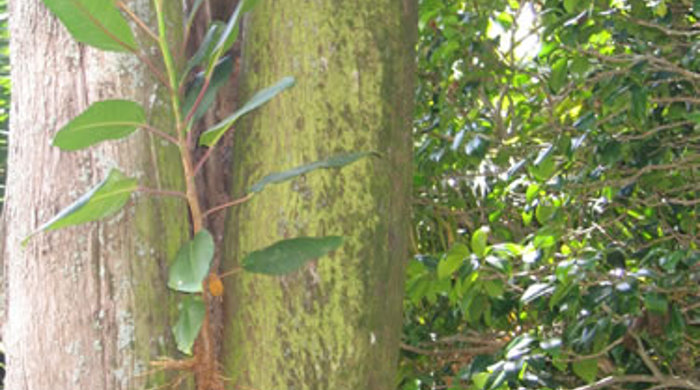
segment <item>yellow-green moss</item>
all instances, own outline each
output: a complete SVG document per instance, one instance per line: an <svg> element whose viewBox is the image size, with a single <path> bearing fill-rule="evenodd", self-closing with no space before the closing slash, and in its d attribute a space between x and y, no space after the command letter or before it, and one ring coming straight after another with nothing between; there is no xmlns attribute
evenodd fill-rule
<svg viewBox="0 0 700 390"><path fill-rule="evenodd" d="M126 372L133 374L133 370L152 371L149 362L165 357L178 358L171 335L171 327L177 317L177 294L167 289L167 268L181 245L189 236L189 225L186 203L180 199L139 195L133 204L133 224L132 241L134 257L130 259L129 280L133 298L132 311L123 313L133 321L133 330L117 330L133 340L128 347L133 349L134 356L131 367L126 367ZM149 134L144 134L140 152L145 169L140 181L143 186L168 190L184 190L184 179L178 149ZM159 87L152 98L145 90L143 101L150 101L149 112L149 124L174 134L174 121L166 88ZM166 10L171 43L180 44L182 35L182 4L174 1ZM134 382L141 382L145 388L153 388L165 385L180 373L166 372L155 372ZM136 11L152 25L155 19L152 2L148 0L134 4ZM141 43L152 45L150 38L142 36ZM153 85L157 80L151 79L148 85Z"/></svg>
<svg viewBox="0 0 700 390"><path fill-rule="evenodd" d="M245 96L288 75L296 77L297 85L260 110L237 129L234 154L234 192L240 196L248 186L272 171L281 171L343 152L378 150L383 157L367 159L340 170L314 172L288 183L270 187L236 211L228 224L225 267L232 267L247 253L281 239L302 236L344 235L345 243L342 249L304 270L281 279L243 274L228 282L225 297L224 363L227 376L233 378L235 384L261 389L387 389L393 386L401 319L402 266L406 258L410 187L410 121L413 90L413 40L415 36L415 5L413 1L377 0L338 1L264 0L255 9L245 32L243 82Z"/></svg>

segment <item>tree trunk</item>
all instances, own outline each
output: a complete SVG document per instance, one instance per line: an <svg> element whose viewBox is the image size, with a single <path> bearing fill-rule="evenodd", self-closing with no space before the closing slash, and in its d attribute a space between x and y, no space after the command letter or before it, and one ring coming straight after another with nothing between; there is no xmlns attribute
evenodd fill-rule
<svg viewBox="0 0 700 390"><path fill-rule="evenodd" d="M269 187L235 212L228 224L225 268L234 268L245 254L281 239L303 236L343 235L346 241L340 250L299 272L281 279L240 273L227 281L224 308L223 364L227 375L238 388L271 389L354 389L383 390L394 388L400 332L404 266L407 256L407 236L410 213L411 120L413 93L416 2L412 0L315 0L263 0L253 12L244 35L242 82L243 97L288 75L296 76L297 85L258 111L235 133L234 193L242 196L247 187L270 172L281 171L343 152L378 151L382 157L366 159L340 170L314 172L289 183Z"/></svg>
<svg viewBox="0 0 700 390"><path fill-rule="evenodd" d="M112 166L140 179L142 185L154 188L179 189L183 187L179 158L175 150L141 132L124 141L105 144L85 152L64 153L51 146L52 135L65 123L93 102L110 98L130 98L144 103L150 113L150 122L163 129L171 126L167 100L157 98L164 95L134 56L104 53L77 44L48 12L39 0L11 0L12 94L10 168L8 182L6 247L3 256L6 270L8 311L3 334L8 357L7 389L55 390L61 389L143 389L163 384L167 379L163 373L147 375L149 362L163 355L174 356L170 325L175 315L174 295L166 290L167 264L188 234L186 209L183 201L137 197L133 203L117 216L105 221L38 235L23 249L19 243L37 227L102 179ZM146 21L153 17L150 0L127 1ZM177 33L181 18L178 1L169 1L171 28Z"/></svg>

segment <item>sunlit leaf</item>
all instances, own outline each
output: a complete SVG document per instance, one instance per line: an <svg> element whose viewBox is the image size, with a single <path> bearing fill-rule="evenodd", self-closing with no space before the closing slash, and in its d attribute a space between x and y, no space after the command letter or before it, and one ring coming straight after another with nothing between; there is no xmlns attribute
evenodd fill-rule
<svg viewBox="0 0 700 390"><path fill-rule="evenodd" d="M192 347L198 335L204 320L206 312L206 307L200 296L186 295L179 305L179 314L177 322L172 329L178 350L185 354L192 355Z"/></svg>
<svg viewBox="0 0 700 390"><path fill-rule="evenodd" d="M209 272L214 253L214 239L208 231L203 229L195 235L193 239L185 243L179 250L173 263L170 268L169 273L168 287L176 291L194 293L202 291L202 285Z"/></svg>
<svg viewBox="0 0 700 390"><path fill-rule="evenodd" d="M250 253L244 258L242 264L244 269L250 272L271 275L284 275L296 271L310 261L326 255L326 254L339 248L343 242L343 238L338 236L329 236L327 237L302 237L279 241L269 247Z"/></svg>
<svg viewBox="0 0 700 390"><path fill-rule="evenodd" d="M137 103L125 100L107 100L94 103L88 109L65 125L56 135L52 144L64 150L78 150L108 140L113 140L126 137L146 124L144 108Z"/></svg>
<svg viewBox="0 0 700 390"><path fill-rule="evenodd" d="M469 248L465 245L460 243L456 243L438 264L437 273L439 279L444 279L450 277L454 272L458 270L463 263L465 258L469 255Z"/></svg>
<svg viewBox="0 0 700 390"><path fill-rule="evenodd" d="M566 58L561 58L554 62L552 66L549 82L550 88L556 93L560 91L564 86L566 84L568 71L568 62Z"/></svg>
<svg viewBox="0 0 700 390"><path fill-rule="evenodd" d="M294 85L295 81L294 77L285 77L274 85L258 92L246 103L241 108L225 119L211 128L205 131L201 136L199 140L200 145L210 147L216 144L219 140L231 127L240 117L252 111L268 102L282 91Z"/></svg>
<svg viewBox="0 0 700 390"><path fill-rule="evenodd" d="M482 228L475 231L472 236L471 243L472 250L476 255L480 257L484 257L486 253L488 234L488 228Z"/></svg>
<svg viewBox="0 0 700 390"><path fill-rule="evenodd" d="M133 34L128 24L117 9L113 0L43 0L46 6L58 17L74 38L78 41L103 50L123 52L135 51L137 47Z"/></svg>
<svg viewBox="0 0 700 390"><path fill-rule="evenodd" d="M318 169L322 169L339 168L350 164L360 159L370 156L380 156L375 152L359 152L355 153L341 154L327 159L304 165L286 171L270 174L266 176L250 188L250 192L260 192L268 185L283 182Z"/></svg>

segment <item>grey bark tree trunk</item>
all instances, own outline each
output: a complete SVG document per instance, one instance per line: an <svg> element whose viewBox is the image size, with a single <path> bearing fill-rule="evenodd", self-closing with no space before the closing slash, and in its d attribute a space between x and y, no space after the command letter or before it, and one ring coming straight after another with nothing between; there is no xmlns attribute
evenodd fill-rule
<svg viewBox="0 0 700 390"><path fill-rule="evenodd" d="M416 0L263 0L252 14L244 38L242 81L245 96L288 75L296 76L297 85L261 109L238 129L234 139L234 192L241 196L247 187L270 172L281 171L343 152L378 150L383 156L365 160L338 171L314 172L292 182L270 187L236 210L228 225L224 269L235 267L245 254L279 240L299 236L345 235L343 249L304 270L280 279L241 273L227 281L224 308L223 361L227 375L238 388L265 389L349 389L386 390L394 388L400 337L404 265L407 258L407 237L410 209L411 124L414 82L414 47L416 36Z"/></svg>
<svg viewBox="0 0 700 390"><path fill-rule="evenodd" d="M8 224L3 258L7 281L7 316L3 331L8 361L7 389L53 390L58 389L143 389L163 384L167 380L164 373L147 375L149 361L164 355L173 356L170 326L174 313L174 295L166 291L166 265L187 235L187 213L182 201L139 197L117 216L106 221L39 235L32 239L25 249L19 243L39 225L102 179L110 168L118 167L129 175L139 177L142 184L153 188L182 189L179 160L175 150L141 132L123 142L105 144L85 152L65 153L51 146L52 135L65 123L93 102L110 98L132 98L145 104L155 125L166 128L170 125L167 100L157 98L162 93L133 56L108 54L77 45L39 0L10 0L12 82L11 143L6 211ZM127 3L145 19L150 19L152 1L136 0ZM180 17L179 2L173 1L170 18L176 32Z"/></svg>

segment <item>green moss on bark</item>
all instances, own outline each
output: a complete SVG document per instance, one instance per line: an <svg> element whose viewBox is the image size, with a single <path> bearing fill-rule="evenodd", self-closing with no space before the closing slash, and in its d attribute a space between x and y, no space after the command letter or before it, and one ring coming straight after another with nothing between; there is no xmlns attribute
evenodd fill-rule
<svg viewBox="0 0 700 390"><path fill-rule="evenodd" d="M241 195L246 187L270 172L280 171L342 152L378 150L383 157L367 159L340 170L318 172L267 189L236 211L228 224L225 267L233 267L247 253L281 239L302 236L344 235L346 239L342 249L297 273L280 279L243 274L228 282L225 298L224 362L226 373L237 384L263 389L387 389L393 387L400 329L403 264L406 259L410 188L410 120L413 95L415 19L415 4L411 1L377 0L339 1L266 0L254 10L245 33L243 80L245 96L289 74L297 78L297 85L254 114L237 130L234 155L234 192Z"/></svg>

